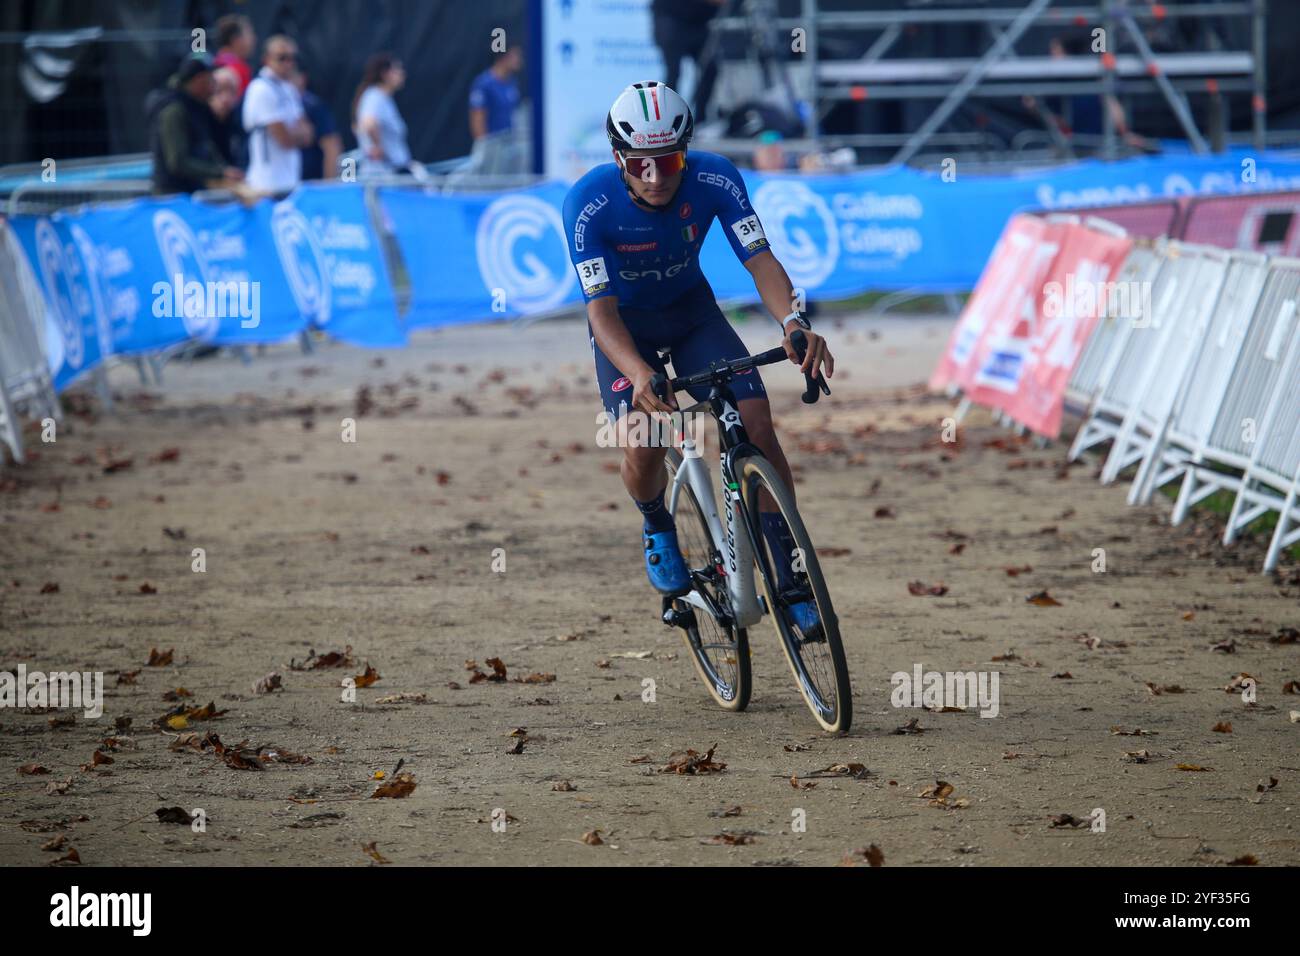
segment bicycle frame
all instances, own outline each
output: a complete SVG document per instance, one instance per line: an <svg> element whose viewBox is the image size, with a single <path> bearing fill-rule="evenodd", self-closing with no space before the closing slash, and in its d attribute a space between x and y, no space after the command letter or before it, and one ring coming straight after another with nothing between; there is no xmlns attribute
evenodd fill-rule
<svg viewBox="0 0 1300 956"><path fill-rule="evenodd" d="M747 628L757 623L765 612L755 586L754 569L756 534L760 530L751 527L748 513L743 504L735 471L738 461L746 455L762 453L749 440L742 423L734 394L724 385L715 385L706 400L683 410L681 419L708 406L718 424L721 474L724 485L725 516L719 514L709 473L693 439L681 432L682 467L673 478L667 497L670 511L676 515L678 497L683 485L689 485L705 517L715 549L723 558L727 589L737 626ZM697 591L693 590L680 599L711 614L712 610Z"/></svg>

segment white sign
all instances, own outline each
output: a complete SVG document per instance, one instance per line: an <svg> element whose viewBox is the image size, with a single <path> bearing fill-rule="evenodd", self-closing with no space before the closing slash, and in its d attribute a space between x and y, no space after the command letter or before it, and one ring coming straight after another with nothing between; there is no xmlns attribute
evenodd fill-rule
<svg viewBox="0 0 1300 956"><path fill-rule="evenodd" d="M652 39L651 0L542 0L542 116L544 174L553 178L575 181L595 165L612 160L605 132L606 114L617 95L632 82L664 79L662 58Z"/></svg>

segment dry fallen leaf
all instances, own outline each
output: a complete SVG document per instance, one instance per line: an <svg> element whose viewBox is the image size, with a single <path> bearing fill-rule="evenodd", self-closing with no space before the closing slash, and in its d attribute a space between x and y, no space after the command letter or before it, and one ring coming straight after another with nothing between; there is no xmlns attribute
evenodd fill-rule
<svg viewBox="0 0 1300 956"><path fill-rule="evenodd" d="M1027 603L1037 606L1043 607L1054 606L1062 606L1061 603L1054 598L1045 590L1043 590L1032 595L1026 599Z"/></svg>
<svg viewBox="0 0 1300 956"><path fill-rule="evenodd" d="M1231 722L1218 722L1212 728L1212 732L1227 733L1233 733L1233 728Z"/></svg>
<svg viewBox="0 0 1300 956"><path fill-rule="evenodd" d="M412 772L399 773L393 780L381 784L372 794L371 798L391 798L396 799L408 797L416 788L417 784Z"/></svg>
<svg viewBox="0 0 1300 956"><path fill-rule="evenodd" d="M936 783L925 787L918 796L925 798L942 799L953 793L955 788L949 783L942 781L937 781Z"/></svg>
<svg viewBox="0 0 1300 956"><path fill-rule="evenodd" d="M372 842L367 844L363 844L362 848L364 852L377 862L381 864L389 864L391 861L387 859L378 852L376 842Z"/></svg>
<svg viewBox="0 0 1300 956"><path fill-rule="evenodd" d="M749 833L732 833L724 831L724 832L701 842L707 845L727 845L732 846L747 845L754 842L753 835Z"/></svg>
<svg viewBox="0 0 1300 956"><path fill-rule="evenodd" d="M282 681L282 675L277 672L272 672L257 680L253 686L253 693L258 695L267 694L277 690L283 690Z"/></svg>
<svg viewBox="0 0 1300 956"><path fill-rule="evenodd" d="M1052 828L1078 828L1090 825L1090 820L1076 818L1069 814L1060 814L1052 817L1049 826Z"/></svg>
<svg viewBox="0 0 1300 956"><path fill-rule="evenodd" d="M372 685L382 678L379 674L367 661L364 673L353 678L355 688L364 688Z"/></svg>
<svg viewBox="0 0 1300 956"><path fill-rule="evenodd" d="M594 829L583 834L581 839L584 844L595 846L599 846L605 844L601 837L599 829Z"/></svg>
<svg viewBox="0 0 1300 956"><path fill-rule="evenodd" d="M162 652L155 648L151 648L148 661L145 666L156 667L170 666L173 662L174 652L174 647Z"/></svg>
<svg viewBox="0 0 1300 956"><path fill-rule="evenodd" d="M68 852L65 856L59 858L52 861L49 865L56 865L62 863L68 863L78 865L82 862L78 852L75 847L69 847Z"/></svg>
<svg viewBox="0 0 1300 956"><path fill-rule="evenodd" d="M660 769L660 773L673 773L681 775L692 775L721 772L726 769L726 763L713 762L713 755L718 745L714 744L706 753L702 755L692 749L688 749L683 753L676 752L670 755L669 763Z"/></svg>
<svg viewBox="0 0 1300 956"><path fill-rule="evenodd" d="M927 585L921 581L913 581L908 584L908 590L911 595L916 596L945 596L948 592L948 588L943 584Z"/></svg>

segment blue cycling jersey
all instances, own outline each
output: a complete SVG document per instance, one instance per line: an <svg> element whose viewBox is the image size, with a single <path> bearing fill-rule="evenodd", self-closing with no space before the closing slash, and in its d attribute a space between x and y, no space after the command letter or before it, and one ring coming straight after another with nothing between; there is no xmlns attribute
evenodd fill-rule
<svg viewBox="0 0 1300 956"><path fill-rule="evenodd" d="M733 163L718 154L689 151L681 184L669 207L661 211L646 210L631 200L617 163L602 164L589 171L570 190L564 203L563 216L571 258L579 277L586 302L607 295L617 295L620 305L641 309L657 309L672 303L704 280L698 254L714 218L720 222L738 259L742 262L769 248L761 224L751 205L743 180Z"/></svg>

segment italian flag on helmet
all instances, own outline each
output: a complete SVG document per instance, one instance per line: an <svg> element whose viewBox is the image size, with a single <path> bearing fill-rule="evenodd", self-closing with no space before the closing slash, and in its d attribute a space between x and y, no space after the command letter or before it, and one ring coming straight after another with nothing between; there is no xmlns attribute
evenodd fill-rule
<svg viewBox="0 0 1300 956"><path fill-rule="evenodd" d="M621 92L608 113L606 128L611 145L617 150L662 148L666 150L686 147L693 133L693 118L688 105L680 95L663 83L655 81L633 83Z"/></svg>

